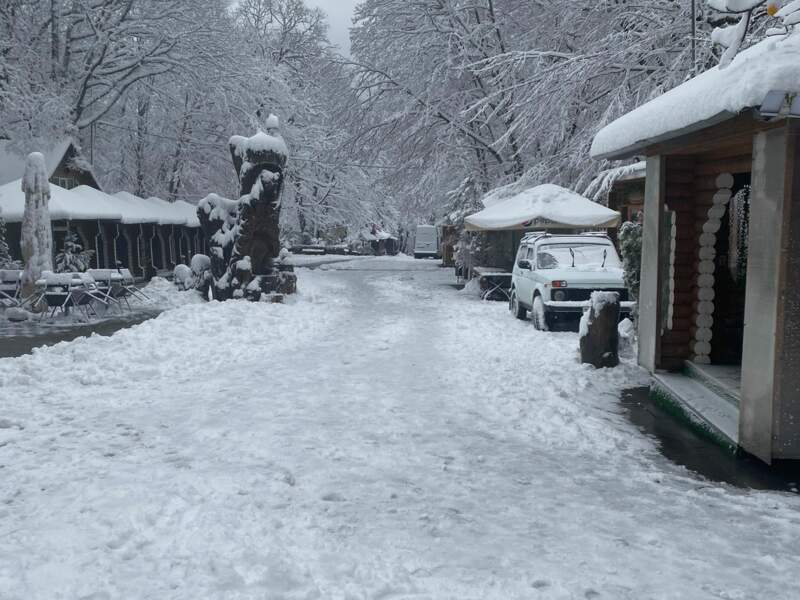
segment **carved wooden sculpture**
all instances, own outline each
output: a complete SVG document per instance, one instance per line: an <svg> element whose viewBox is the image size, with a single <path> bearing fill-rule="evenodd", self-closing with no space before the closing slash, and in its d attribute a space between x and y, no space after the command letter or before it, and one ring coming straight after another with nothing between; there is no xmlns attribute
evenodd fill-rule
<svg viewBox="0 0 800 600"><path fill-rule="evenodd" d="M283 173L289 151L278 130L278 118L271 115L267 123L267 132L260 132L249 138L234 135L228 144L240 184L240 198L236 203L211 195L200 203L198 214L210 248L215 298L246 297L257 301L263 294L294 293L296 286L296 277L289 266L274 264L281 250L279 222L281 205L280 196L283 185Z"/></svg>

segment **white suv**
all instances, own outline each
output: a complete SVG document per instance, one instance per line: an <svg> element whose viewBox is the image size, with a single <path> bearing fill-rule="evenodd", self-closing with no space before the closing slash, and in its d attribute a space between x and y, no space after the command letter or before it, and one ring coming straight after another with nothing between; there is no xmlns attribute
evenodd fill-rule
<svg viewBox="0 0 800 600"><path fill-rule="evenodd" d="M574 321L575 327L584 309L588 308L591 292L597 290L619 292L623 316L629 314L634 303L629 301L619 257L613 244L607 236L594 234L570 235L552 235L544 233L529 233L521 241L513 270L510 298L510 310L518 319L526 319L530 309L535 327L540 330L548 330L557 322Z"/></svg>

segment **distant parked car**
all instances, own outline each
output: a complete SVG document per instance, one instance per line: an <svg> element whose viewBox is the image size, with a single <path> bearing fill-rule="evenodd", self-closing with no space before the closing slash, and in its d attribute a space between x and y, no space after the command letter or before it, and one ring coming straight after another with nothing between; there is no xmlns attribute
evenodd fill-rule
<svg viewBox="0 0 800 600"><path fill-rule="evenodd" d="M414 258L440 258L437 229L435 226L423 225L419 225L416 230L414 253Z"/></svg>
<svg viewBox="0 0 800 600"><path fill-rule="evenodd" d="M584 309L588 308L591 292L597 290L619 292L622 314L627 317L635 303L629 301L628 292L623 280L623 272L620 260L612 241L605 235L586 234L580 235L553 235L541 233L533 233L525 236L521 242L513 269L510 297L510 309L516 318L525 319L530 310L534 326L540 330L548 330L558 323L568 323L576 327Z"/></svg>

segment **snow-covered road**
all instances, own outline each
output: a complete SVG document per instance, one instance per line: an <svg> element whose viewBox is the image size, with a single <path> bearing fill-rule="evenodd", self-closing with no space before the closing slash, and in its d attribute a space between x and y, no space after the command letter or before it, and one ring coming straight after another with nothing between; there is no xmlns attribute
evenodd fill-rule
<svg viewBox="0 0 800 600"><path fill-rule="evenodd" d="M502 304L477 302L447 285L452 275L431 262L371 258L299 273L300 296L288 304L189 304L109 338L96 337L58 345L26 357L0 360L0 599L150 598L369 599L429 598L468 599L794 599L800 597L800 499L788 494L744 491L704 481L662 459L654 444L625 419L617 400L619 389L642 382L642 374L631 365L599 373L577 363L575 334L544 334L510 317Z"/></svg>

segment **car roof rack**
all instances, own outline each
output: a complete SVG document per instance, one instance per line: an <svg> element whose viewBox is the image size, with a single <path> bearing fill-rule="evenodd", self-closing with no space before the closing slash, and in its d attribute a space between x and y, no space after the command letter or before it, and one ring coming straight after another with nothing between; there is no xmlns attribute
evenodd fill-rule
<svg viewBox="0 0 800 600"><path fill-rule="evenodd" d="M582 236L605 237L609 237L606 231L586 231L588 232L583 232L579 234Z"/></svg>
<svg viewBox="0 0 800 600"><path fill-rule="evenodd" d="M525 242L542 237L546 237L550 235L547 231L532 231L524 234L522 238L521 242Z"/></svg>

